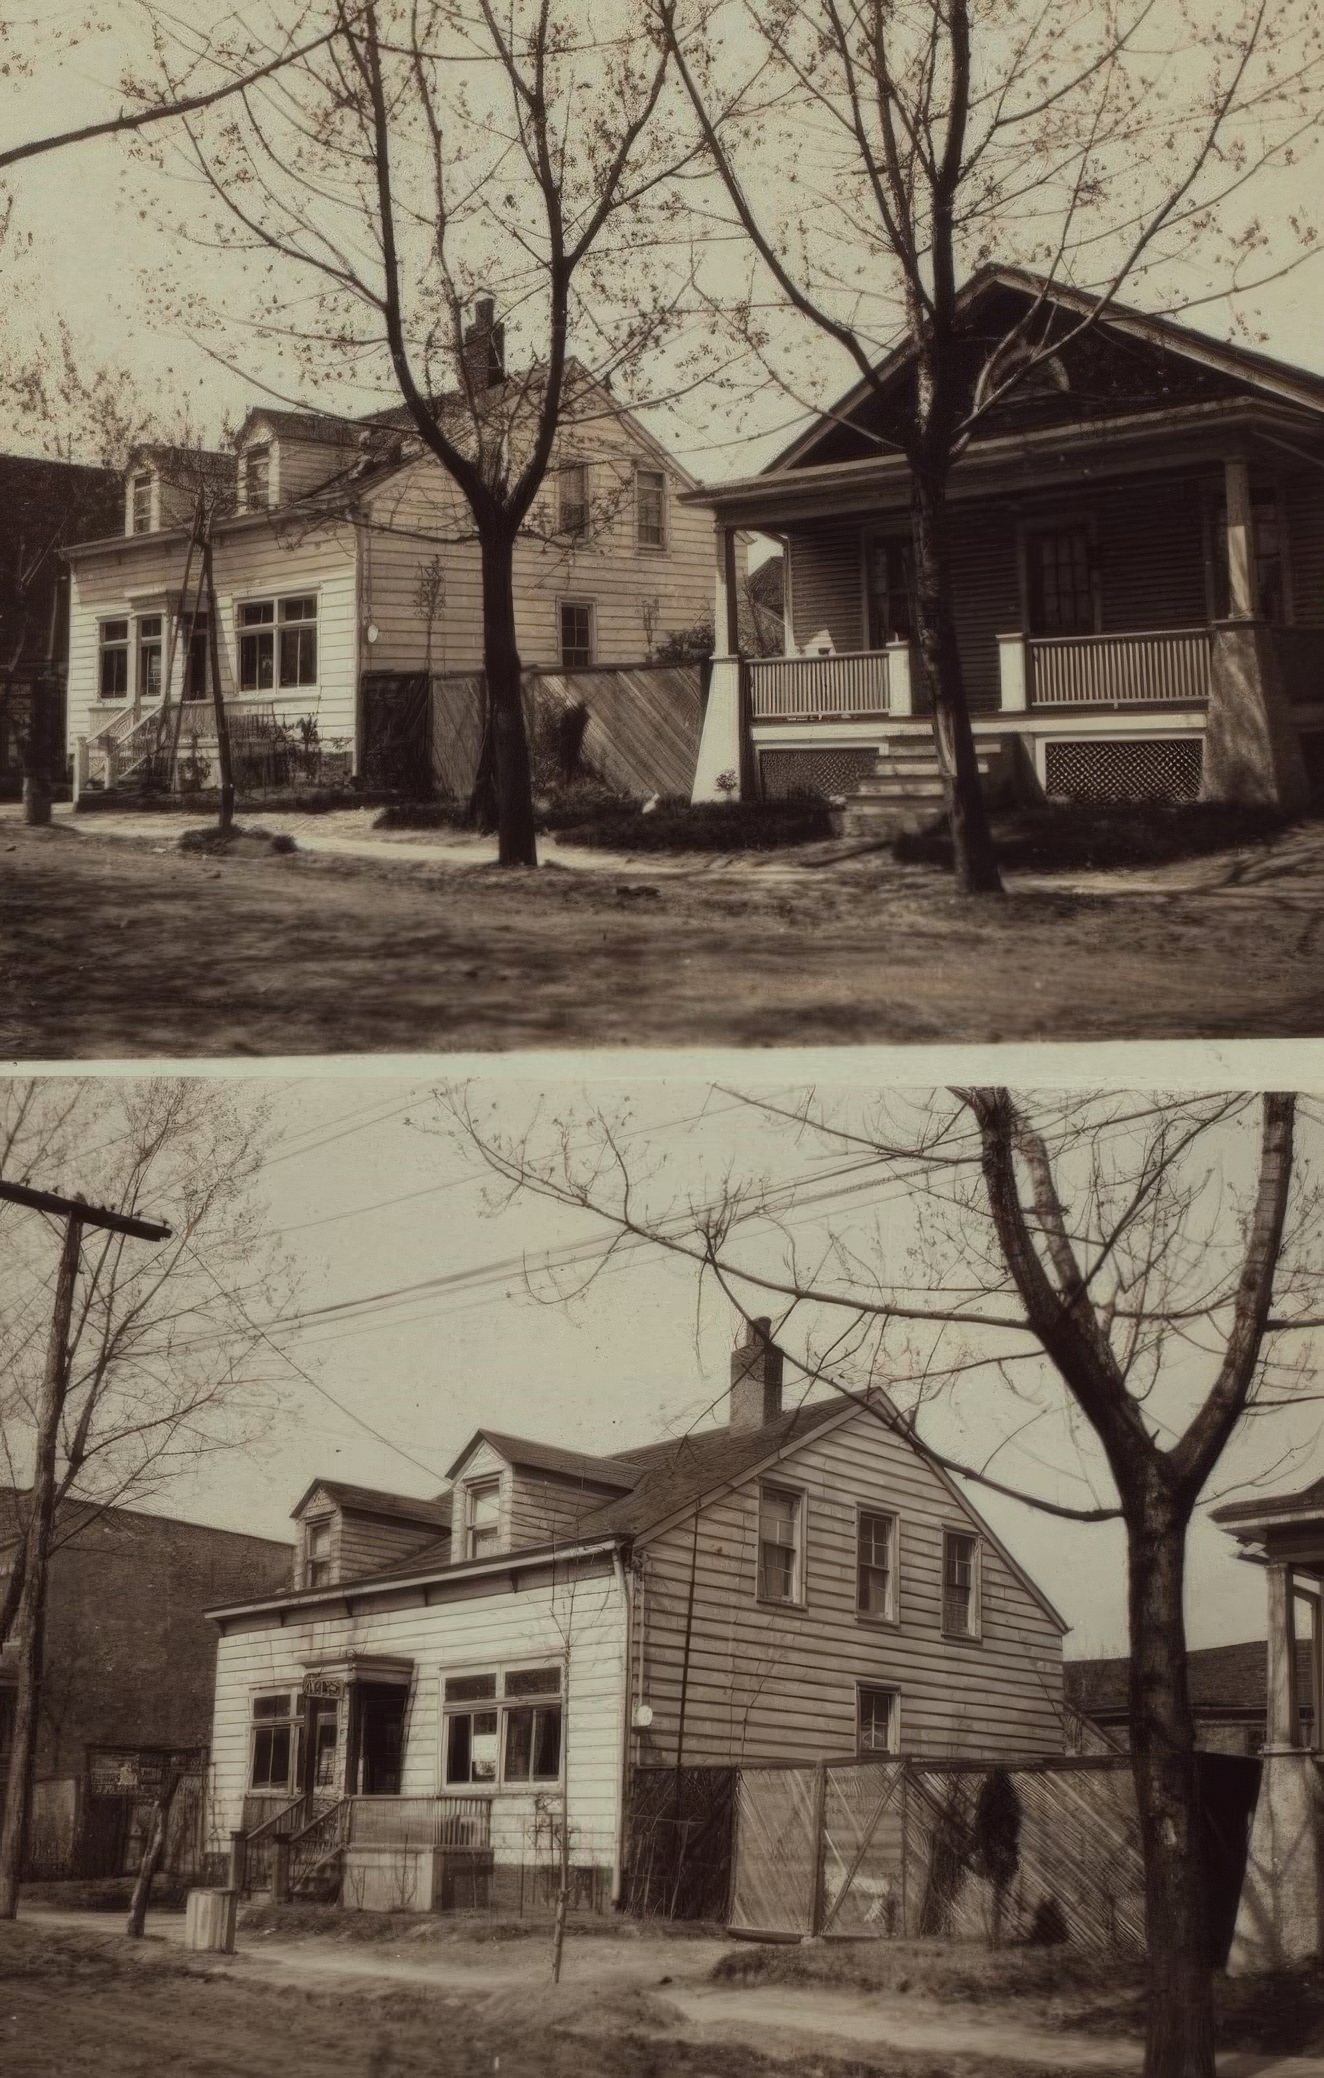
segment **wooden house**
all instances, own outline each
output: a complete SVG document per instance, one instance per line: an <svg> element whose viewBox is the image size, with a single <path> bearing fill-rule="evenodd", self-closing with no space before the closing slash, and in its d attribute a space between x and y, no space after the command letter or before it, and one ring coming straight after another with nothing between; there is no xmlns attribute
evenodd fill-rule
<svg viewBox="0 0 1324 2078"><path fill-rule="evenodd" d="M1324 377L1114 304L1087 327L1091 298L1011 267L987 266L962 291L962 386L972 403L1019 325L1036 352L1033 369L978 421L952 475L950 536L957 642L981 765L1024 795L1091 800L1237 799L1295 807L1305 798L1324 740ZM909 469L900 445L914 402L914 357L903 347L817 419L763 473L692 494L714 514L718 535L718 642L695 793L712 798L719 772L742 770L747 788L775 796L807 786L847 798L860 815L932 809L942 793L916 645ZM746 527L780 539L787 559L783 655L739 657L733 543Z"/></svg>
<svg viewBox="0 0 1324 2078"><path fill-rule="evenodd" d="M302 1575L295 1590L220 1608L213 1753L214 1833L245 1836L251 1882L281 1838L293 1887L331 1869L346 1902L428 1906L474 1895L456 1886L538 1869L568 1826L570 1858L588 1892L620 1896L627 1789L633 1769L816 1760L828 1754L1041 1755L1064 1750L1060 1617L952 1482L921 1455L883 1395L782 1402L783 1359L760 1322L735 1354L725 1425L602 1457L482 1428L453 1464L449 1492L422 1506L379 1498L382 1533L414 1547L357 1571L367 1551L332 1483L316 1482L299 1507Z"/></svg>
<svg viewBox="0 0 1324 2078"><path fill-rule="evenodd" d="M274 724L294 746L315 745L324 782L367 774L375 785L394 782L392 759L416 755L412 720L401 735L401 699L422 732L430 678L479 672L483 654L480 554L465 500L401 410L358 421L260 406L250 411L225 455L144 447L129 464L120 533L81 545L69 555L72 601L68 743L78 790L136 783L162 741L161 711L174 705L173 760L204 758L213 739L211 637L214 633L221 688L236 738ZM563 419L545 480L515 547L517 641L526 667L574 671L647 660L662 637L711 612L711 520L681 497L695 482L604 384L571 365ZM469 328L470 392L438 399L437 414L461 440L489 418L516 449L530 433L538 372L505 376L499 328L487 305ZM202 484L216 510L213 533L217 627L210 631L188 554L192 512Z"/></svg>

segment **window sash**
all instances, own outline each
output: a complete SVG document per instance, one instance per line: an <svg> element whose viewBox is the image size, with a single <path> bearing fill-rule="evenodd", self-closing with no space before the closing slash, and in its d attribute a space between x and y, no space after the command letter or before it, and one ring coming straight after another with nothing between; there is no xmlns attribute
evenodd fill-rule
<svg viewBox="0 0 1324 2078"><path fill-rule="evenodd" d="M445 1787L516 1787L559 1780L562 1766L564 1708L559 1667L512 1669L447 1677L443 1684L443 1779Z"/></svg>
<svg viewBox="0 0 1324 2078"><path fill-rule="evenodd" d="M893 1614L892 1595L894 1573L895 1517L882 1513L862 1512L858 1518L857 1541L857 1606L859 1613L877 1617L889 1617Z"/></svg>
<svg viewBox="0 0 1324 2078"><path fill-rule="evenodd" d="M135 535L151 531L152 478L150 473L140 473L133 477L131 485L131 500L132 530Z"/></svg>
<svg viewBox="0 0 1324 2078"><path fill-rule="evenodd" d="M636 472L636 518L637 540L641 546L664 548L666 544L666 480L663 471L641 469Z"/></svg>
<svg viewBox="0 0 1324 2078"><path fill-rule="evenodd" d="M943 1631L951 1636L973 1636L976 1630L977 1540L970 1534L950 1532L944 1534L943 1561Z"/></svg>
<svg viewBox="0 0 1324 2078"><path fill-rule="evenodd" d="M99 632L98 690L100 698L127 698L129 693L129 623L127 619L116 619L101 622Z"/></svg>
<svg viewBox="0 0 1324 2078"><path fill-rule="evenodd" d="M269 445L263 445L247 450L244 460L245 502L250 509L259 509L270 505L270 464L271 458Z"/></svg>
<svg viewBox="0 0 1324 2078"><path fill-rule="evenodd" d="M1071 527L1056 531L1038 530L1029 537L1028 546L1032 633L1043 635L1093 634L1095 623L1091 546L1087 529Z"/></svg>
<svg viewBox="0 0 1324 2078"><path fill-rule="evenodd" d="M241 601L237 610L240 691L250 693L317 685L318 680L317 599L315 594Z"/></svg>
<svg viewBox="0 0 1324 2078"><path fill-rule="evenodd" d="M586 531L588 523L588 467L582 463L569 463L561 468L558 478L558 532L578 536Z"/></svg>
<svg viewBox="0 0 1324 2078"><path fill-rule="evenodd" d="M894 1752L898 1697L894 1690L861 1685L857 1691L857 1750L861 1753Z"/></svg>
<svg viewBox="0 0 1324 2078"><path fill-rule="evenodd" d="M589 605L573 602L562 602L560 610L561 662L564 668L586 667L592 663L592 610Z"/></svg>
<svg viewBox="0 0 1324 2078"><path fill-rule="evenodd" d="M759 1493L758 1599L784 1603L796 1603L800 1598L800 1548L801 1496L787 1490L763 1487Z"/></svg>

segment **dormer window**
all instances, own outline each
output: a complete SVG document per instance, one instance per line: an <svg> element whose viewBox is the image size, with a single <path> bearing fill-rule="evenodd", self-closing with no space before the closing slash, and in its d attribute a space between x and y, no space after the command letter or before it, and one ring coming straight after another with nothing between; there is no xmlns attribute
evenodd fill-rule
<svg viewBox="0 0 1324 2078"><path fill-rule="evenodd" d="M498 1478L474 1483L467 1487L465 1497L465 1557L472 1560L493 1554L499 1547L500 1484Z"/></svg>
<svg viewBox="0 0 1324 2078"><path fill-rule="evenodd" d="M265 443L248 449L243 456L243 490L245 507L250 512L269 508L271 500L271 446Z"/></svg>
<svg viewBox="0 0 1324 2078"><path fill-rule="evenodd" d="M306 1530L304 1584L306 1588L316 1588L330 1584L332 1575L331 1538L331 1524L329 1519L307 1525Z"/></svg>
<svg viewBox="0 0 1324 2078"><path fill-rule="evenodd" d="M150 471L135 472L131 479L131 531L135 536L152 532L152 507L153 477Z"/></svg>

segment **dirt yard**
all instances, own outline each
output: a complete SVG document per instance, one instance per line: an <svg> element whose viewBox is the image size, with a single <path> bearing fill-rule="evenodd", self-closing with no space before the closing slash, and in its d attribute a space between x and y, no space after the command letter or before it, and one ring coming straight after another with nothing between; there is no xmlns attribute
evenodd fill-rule
<svg viewBox="0 0 1324 2078"><path fill-rule="evenodd" d="M802 1973L774 1960L780 1954L715 1938L683 1939L621 1923L568 1937L562 1984L550 1984L548 1933L518 1928L502 1941L415 1921L361 1941L345 1914L294 1915L283 1925L268 1914L241 1928L236 1957L189 1957L181 1950L179 1917L155 1917L141 1945L92 1916L30 1911L19 1926L0 1926L0 2069L19 2078L133 2078L162 2066L180 2078L326 2078L465 2078L495 2071L508 2078L857 2078L1134 2078L1140 2067L1139 2018L1126 1971L1064 1969L1059 1990L1050 1957L1033 1958L1025 1969L925 1943L870 1945L862 1977L858 1951L827 1943L796 1952L809 1967ZM1220 2078L1324 2078L1324 2057L1283 2053L1280 2044L1259 2040L1244 2011L1219 2058Z"/></svg>
<svg viewBox="0 0 1324 2078"><path fill-rule="evenodd" d="M133 843L68 823L29 833L11 816L0 823L0 1050L29 1059L443 1051L606 1045L734 1045L1324 1035L1324 825L1296 847L1281 875L1203 860L1198 880L1095 874L1087 888L1021 882L1003 903L963 902L936 867L899 865L888 856L712 862L654 871L633 862L510 874L482 864L312 852L227 859L178 853L171 833Z"/></svg>

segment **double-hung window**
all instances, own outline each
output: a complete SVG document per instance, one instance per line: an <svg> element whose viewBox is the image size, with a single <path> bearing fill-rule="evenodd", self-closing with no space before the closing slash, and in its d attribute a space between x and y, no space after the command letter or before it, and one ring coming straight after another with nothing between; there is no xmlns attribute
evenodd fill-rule
<svg viewBox="0 0 1324 2078"><path fill-rule="evenodd" d="M593 661L593 626L592 605L587 602L561 601L559 611L561 665L566 669L589 667Z"/></svg>
<svg viewBox="0 0 1324 2078"><path fill-rule="evenodd" d="M497 1550L499 1542L500 1483L497 1478L469 1484L465 1490L465 1556L471 1559L484 1557Z"/></svg>
<svg viewBox="0 0 1324 2078"><path fill-rule="evenodd" d="M252 1706L250 1788L254 1790L289 1790L294 1782L297 1762L298 1695L286 1691L254 1696Z"/></svg>
<svg viewBox="0 0 1324 2078"><path fill-rule="evenodd" d="M797 1491L766 1485L759 1488L758 1598L763 1601L793 1605L802 1601L802 1529L803 1497Z"/></svg>
<svg viewBox="0 0 1324 2078"><path fill-rule="evenodd" d="M447 1788L470 1786L524 1786L557 1781L560 1777L563 1739L563 1699L559 1666L497 1669L445 1677L443 1688L444 1731L443 1736L444 1778Z"/></svg>
<svg viewBox="0 0 1324 2078"><path fill-rule="evenodd" d="M316 595L297 595L288 597L242 601L238 609L239 691L249 693L316 685L318 673Z"/></svg>
<svg viewBox="0 0 1324 2078"><path fill-rule="evenodd" d="M857 1687L857 1750L861 1755L897 1752L899 1743L899 1695L895 1689L860 1683Z"/></svg>
<svg viewBox="0 0 1324 2078"><path fill-rule="evenodd" d="M243 458L244 507L250 512L267 509L270 504L270 472L271 452L269 444L263 444L247 449Z"/></svg>
<svg viewBox="0 0 1324 2078"><path fill-rule="evenodd" d="M1031 532L1026 541L1028 591L1031 633L1047 636L1071 636L1092 634L1095 628L1094 585L1090 538L1087 529L1071 527Z"/></svg>
<svg viewBox="0 0 1324 2078"><path fill-rule="evenodd" d="M146 534L152 530L152 508L153 478L150 470L133 474L130 487L131 505L131 530L134 535Z"/></svg>
<svg viewBox="0 0 1324 2078"><path fill-rule="evenodd" d="M332 1576L331 1521L322 1521L308 1524L306 1530L304 1581L305 1587L314 1588L329 1584Z"/></svg>
<svg viewBox="0 0 1324 2078"><path fill-rule="evenodd" d="M974 1534L950 1530L943 1533L942 1573L943 1582L942 1628L945 1635L958 1638L976 1638L979 1634L979 1554L978 1539Z"/></svg>
<svg viewBox="0 0 1324 2078"><path fill-rule="evenodd" d="M127 699L129 695L129 621L126 617L103 620L99 626L99 652L98 685L99 697L103 699Z"/></svg>
<svg viewBox="0 0 1324 2078"><path fill-rule="evenodd" d="M666 548L666 478L663 470L639 467L635 476L636 504L636 539L640 547L662 549Z"/></svg>
<svg viewBox="0 0 1324 2078"><path fill-rule="evenodd" d="M558 532L571 536L581 536L587 532L589 521L588 466L581 462L563 464L558 473Z"/></svg>
<svg viewBox="0 0 1324 2078"><path fill-rule="evenodd" d="M862 1510L857 1519L857 1610L860 1615L890 1622L896 1615L896 1517L888 1513Z"/></svg>

